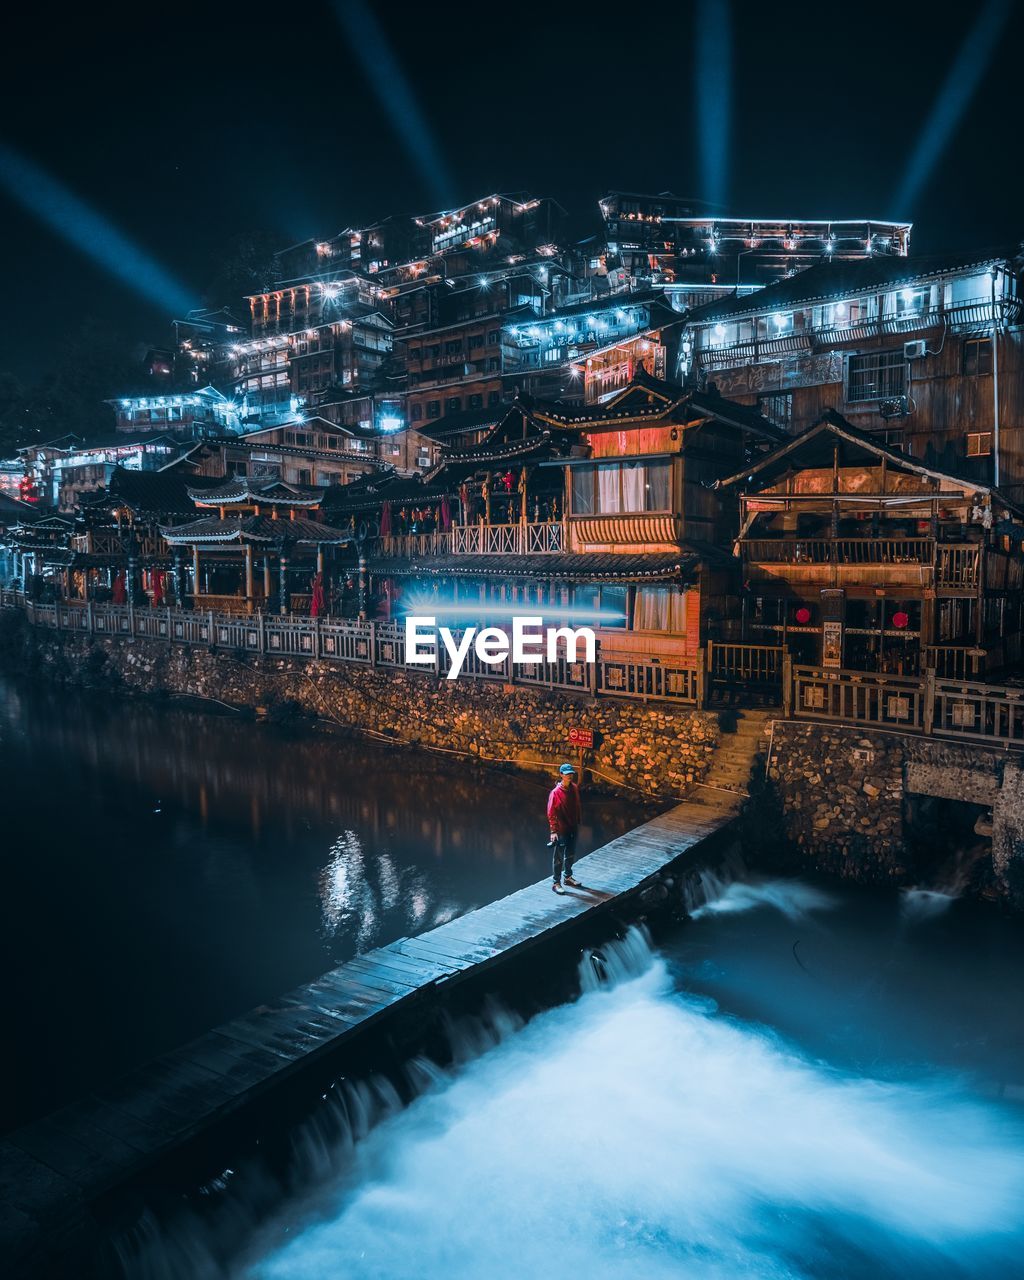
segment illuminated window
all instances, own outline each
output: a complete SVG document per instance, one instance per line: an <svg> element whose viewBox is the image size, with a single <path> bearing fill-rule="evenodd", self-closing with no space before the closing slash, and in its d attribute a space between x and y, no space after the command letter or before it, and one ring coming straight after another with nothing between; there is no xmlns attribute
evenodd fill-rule
<svg viewBox="0 0 1024 1280"><path fill-rule="evenodd" d="M967 433L966 438L966 453L968 457L978 457L992 455L992 432L979 432L977 433Z"/></svg>
<svg viewBox="0 0 1024 1280"><path fill-rule="evenodd" d="M897 315L912 315L919 314L928 309L930 302L930 288L903 288L895 296L895 310Z"/></svg>
<svg viewBox="0 0 1024 1280"><path fill-rule="evenodd" d="M607 463L572 468L572 511L574 515L610 514L624 512L666 511L670 509L670 474L668 461Z"/></svg>

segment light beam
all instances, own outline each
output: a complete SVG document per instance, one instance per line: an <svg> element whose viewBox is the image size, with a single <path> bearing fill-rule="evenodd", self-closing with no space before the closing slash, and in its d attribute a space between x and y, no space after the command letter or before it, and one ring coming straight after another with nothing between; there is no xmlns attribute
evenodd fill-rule
<svg viewBox="0 0 1024 1280"><path fill-rule="evenodd" d="M409 80L393 52L386 36L370 7L362 0L335 0L335 11L378 102L388 116L436 204L441 208L455 204L454 185Z"/></svg>
<svg viewBox="0 0 1024 1280"><path fill-rule="evenodd" d="M694 49L696 99L701 183L704 200L710 205L725 206L728 194L728 159L731 107L731 14L728 0L698 0Z"/></svg>
<svg viewBox="0 0 1024 1280"><path fill-rule="evenodd" d="M0 142L0 184L12 198L62 238L138 294L170 313L184 314L198 305L197 299L156 261L103 216L92 209L69 189L34 163L6 144Z"/></svg>
<svg viewBox="0 0 1024 1280"><path fill-rule="evenodd" d="M1012 0L986 0L973 27L964 41L949 71L905 170L903 179L892 207L899 210L901 217L907 216L931 177L939 158L958 127L985 72L1013 9Z"/></svg>

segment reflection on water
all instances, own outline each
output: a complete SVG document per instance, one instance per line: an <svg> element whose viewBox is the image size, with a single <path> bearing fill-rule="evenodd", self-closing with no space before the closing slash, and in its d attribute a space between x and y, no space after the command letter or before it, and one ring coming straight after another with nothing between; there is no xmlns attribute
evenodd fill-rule
<svg viewBox="0 0 1024 1280"><path fill-rule="evenodd" d="M500 1042L449 1075L418 1064L425 1093L400 1114L384 1101L374 1106L380 1122L354 1149L350 1137L342 1172L327 1178L317 1199L288 1203L232 1274L249 1280L425 1280L581 1275L599 1280L915 1280L1020 1276L1024 1202L1024 1115L1005 1100L992 1100L983 1064L975 1077L936 1065L972 1023L956 998L943 998L948 973L962 959L955 934L937 966L927 940L922 953L903 935L909 972L884 1001L858 1003L859 979L851 967L830 974L828 1000L813 999L813 1039L832 1037L836 1052L823 1058L801 1037L734 1015L727 992L750 986L767 1007L776 1007L815 981L791 959L809 916L789 902L782 882L745 917L745 947L732 935L740 917L720 913L679 929L661 954L651 954L637 932L581 963L582 998L519 1027L506 1028ZM892 898L873 900L841 889L830 911L816 920L819 943L847 946L870 921L883 950L896 942L900 916ZM930 968L931 1005L945 1007L947 1026L922 1039L901 1030L909 989ZM992 959L1010 967L1002 998L1008 1013L1022 972L1020 946L997 928ZM887 1052L857 1063L865 1023L887 1033ZM796 977L774 1001L764 969L774 970L783 953ZM722 1005L706 993L717 964L734 980L719 984L729 1003ZM933 1061L910 1065L906 1056L930 1045ZM791 899L806 901L811 886L791 884ZM988 966L971 964L976 981ZM872 966L868 947L857 958Z"/></svg>
<svg viewBox="0 0 1024 1280"><path fill-rule="evenodd" d="M544 809L546 782L486 773L416 753L282 729L225 716L0 684L0 776L4 781L0 959L17 980L6 984L5 1032L19 1052L0 1056L0 1128L10 1126L305 981L362 950L420 931L539 879L550 870ZM602 800L591 805L583 842L587 849L623 833L646 815L631 802Z"/></svg>

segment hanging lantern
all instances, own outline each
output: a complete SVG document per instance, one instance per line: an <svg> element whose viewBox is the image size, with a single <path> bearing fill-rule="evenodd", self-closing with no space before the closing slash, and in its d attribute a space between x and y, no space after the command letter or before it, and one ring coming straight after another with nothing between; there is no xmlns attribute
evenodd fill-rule
<svg viewBox="0 0 1024 1280"><path fill-rule="evenodd" d="M893 626L898 629L903 629L908 626L910 619L907 612L901 610L894 613L892 619Z"/></svg>
<svg viewBox="0 0 1024 1280"><path fill-rule="evenodd" d="M801 625L807 625L811 619L811 612L809 608L805 606L801 606L796 609L794 617L797 623Z"/></svg>

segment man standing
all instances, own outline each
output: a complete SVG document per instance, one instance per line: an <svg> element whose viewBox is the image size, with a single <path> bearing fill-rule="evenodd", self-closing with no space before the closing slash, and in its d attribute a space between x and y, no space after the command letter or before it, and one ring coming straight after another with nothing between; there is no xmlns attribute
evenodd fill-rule
<svg viewBox="0 0 1024 1280"><path fill-rule="evenodd" d="M559 768L560 779L548 796L547 813L551 835L550 844L553 850L553 892L564 894L563 884L572 887L580 887L580 882L573 877L572 871L581 816L581 805L579 787L575 781L576 771L570 763L564 763Z"/></svg>

